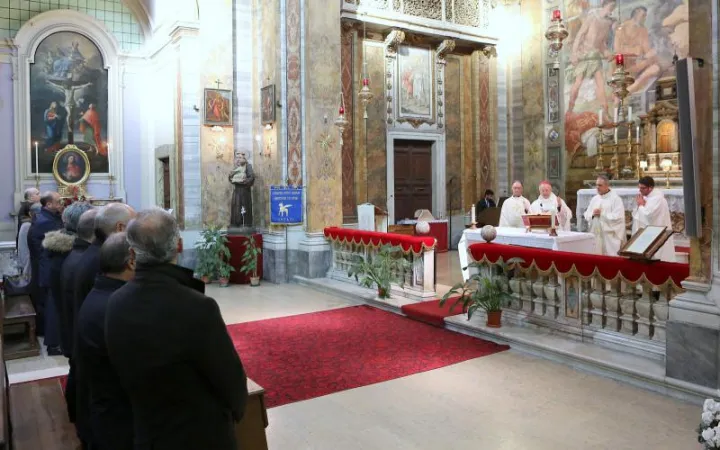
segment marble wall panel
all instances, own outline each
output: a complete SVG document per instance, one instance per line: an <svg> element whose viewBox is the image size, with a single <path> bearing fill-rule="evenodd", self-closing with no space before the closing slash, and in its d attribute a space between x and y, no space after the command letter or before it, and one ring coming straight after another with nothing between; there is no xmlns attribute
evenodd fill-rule
<svg viewBox="0 0 720 450"><path fill-rule="evenodd" d="M338 130L332 123L337 111L339 94L341 85L340 42L340 4L336 2L329 3L323 0L308 0L305 4L305 15L313 21L305 20L305 47L313 50L305 52L305 67L312 67L311 76L305 76L305 115L304 119L307 166L307 232L321 231L328 226L342 225L342 164L340 138Z"/></svg>
<svg viewBox="0 0 720 450"><path fill-rule="evenodd" d="M545 171L544 124L545 119L544 106L543 67L542 54L544 46L542 24L542 2L523 2L521 6L521 14L526 17L525 23L530 29L526 31L528 37L522 43L521 57L522 71L522 94L524 157L524 174L525 196L529 198L535 198L539 182L545 178Z"/></svg>
<svg viewBox="0 0 720 450"><path fill-rule="evenodd" d="M473 137L474 107L472 84L466 81L471 79L470 75L472 70L471 60L470 56L464 56L460 58L461 64L461 104L461 114L462 126L461 130L462 146L462 194L463 198L462 205L463 210L467 210L470 205L477 202L476 187L476 148Z"/></svg>
<svg viewBox="0 0 720 450"><path fill-rule="evenodd" d="M356 31L353 27L344 25L342 29L341 44L341 67L342 89L345 105L345 117L348 123L343 134L342 159L342 194L343 222L352 223L356 220L356 209L357 201L355 187L355 160L354 131L353 127L354 123L354 94L353 90L354 74L354 47Z"/></svg>
<svg viewBox="0 0 720 450"><path fill-rule="evenodd" d="M720 351L720 331L675 321L668 321L666 331L667 340L666 359L666 375L673 378L712 388L720 387L720 363L717 358Z"/></svg>
<svg viewBox="0 0 720 450"><path fill-rule="evenodd" d="M475 197L479 198L486 189L494 189L496 177L495 168L496 156L493 151L493 135L491 115L495 113L491 107L497 104L493 101L494 93L491 89L491 60L480 51L476 51L473 55L474 61L473 67L476 72L473 82L476 87L474 101L476 106L475 129L475 144L478 150L476 160L476 184Z"/></svg>
<svg viewBox="0 0 720 450"><path fill-rule="evenodd" d="M447 195L448 201L447 208L450 215L454 212L463 210L466 206L462 200L462 186L463 182L462 173L462 159L463 155L462 140L462 100L463 84L461 69L461 59L457 57L448 57L445 69L445 96L446 134L446 169Z"/></svg>
<svg viewBox="0 0 720 450"><path fill-rule="evenodd" d="M366 55L368 63L368 70L371 82L371 87L374 97L367 107L368 118L367 123L367 151L366 155L367 173L367 179L358 179L358 183L365 183L368 194L368 200L385 210L387 202L387 177L385 104L386 105L383 82L384 78L384 51L382 47L377 45L366 45ZM362 109L358 104L356 117L362 117ZM365 199L359 198L358 202L364 202Z"/></svg>

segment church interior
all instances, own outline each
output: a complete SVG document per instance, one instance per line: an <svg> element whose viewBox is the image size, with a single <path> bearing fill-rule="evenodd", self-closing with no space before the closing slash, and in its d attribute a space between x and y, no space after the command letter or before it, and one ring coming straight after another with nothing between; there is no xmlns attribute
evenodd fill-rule
<svg viewBox="0 0 720 450"><path fill-rule="evenodd" d="M711 449L720 448L720 185L719 0L0 0L0 157L0 262L2 274L0 449L49 449L172 448L173 438L190 448L295 449ZM238 356L243 380L228 387L243 394L241 412L223 405L223 422L233 410L232 438L221 444L210 418L190 413L167 427L152 425L138 390L161 372L134 379L150 349L121 359L111 326L145 326L120 314L143 315L144 306L132 311L131 287L159 309L171 292L202 296L222 316L218 323L188 313L188 322L169 304L162 324L143 318L158 334L185 329L179 349L223 321L206 351L217 356L217 370L235 373ZM80 404L92 409L101 394L83 349L84 309L108 278L119 282L101 303L100 348L127 405L128 441L107 439L101 425L86 425ZM162 376L177 389L177 399L206 394L210 403L227 401L205 358L199 357L190 379L169 365ZM168 265L188 273L188 280L168 282L168 294L152 296L148 277L169 273ZM78 244L78 268L93 260L87 292L64 278ZM147 339L152 350L177 343L153 333ZM53 249L49 232L69 236L63 251ZM189 399L159 405L180 411L192 407ZM116 274L111 252L122 252Z"/></svg>

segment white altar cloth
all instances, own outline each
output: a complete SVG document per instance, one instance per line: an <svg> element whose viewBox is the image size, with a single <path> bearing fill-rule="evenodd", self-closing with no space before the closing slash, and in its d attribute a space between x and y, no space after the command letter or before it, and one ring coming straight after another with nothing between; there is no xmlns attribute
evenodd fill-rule
<svg viewBox="0 0 720 450"><path fill-rule="evenodd" d="M558 236L554 237L542 232L527 232L522 228L496 227L497 236L493 243L530 247L584 254L597 254L594 235L586 232L558 231ZM466 229L463 234L458 246L461 269L467 267L469 263L469 246L475 243L484 243L480 229ZM469 270L463 270L463 277L465 281L470 277Z"/></svg>

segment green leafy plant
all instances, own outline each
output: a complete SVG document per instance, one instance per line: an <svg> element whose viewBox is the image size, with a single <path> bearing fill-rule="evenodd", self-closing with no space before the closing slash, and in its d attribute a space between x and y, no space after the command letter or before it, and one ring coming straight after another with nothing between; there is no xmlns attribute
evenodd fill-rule
<svg viewBox="0 0 720 450"><path fill-rule="evenodd" d="M443 297L440 303L441 308L449 299L457 297L451 309L453 309L458 305L462 305L462 310L467 312L467 317L469 321L473 315L479 308L488 312L502 311L502 307L514 297L507 291L503 283L499 277L495 275L486 275L479 273L475 273L466 281L454 285ZM499 271L503 273L507 273L509 267L517 263L521 263L524 261L519 258L511 258L507 264L502 263L498 263ZM467 267L480 269L481 265L477 262L472 262Z"/></svg>
<svg viewBox="0 0 720 450"><path fill-rule="evenodd" d="M231 256L227 237L218 226L211 225L200 232L201 238L195 245L197 252L198 260L196 268L196 273L202 277L214 277L227 278L234 269L228 262Z"/></svg>
<svg viewBox="0 0 720 450"><path fill-rule="evenodd" d="M247 241L246 247L241 259L241 264L240 271L245 274L255 278L257 277L257 266L259 257L262 252L261 248L257 246L257 243L251 235Z"/></svg>
<svg viewBox="0 0 720 450"><path fill-rule="evenodd" d="M404 272L412 267L410 263L405 258L402 251L399 247L395 247L388 245L383 245L375 255L368 255L367 259L359 255L353 255L352 265L348 272L348 277L353 277L362 285L371 289L375 285L378 290L378 294L380 298L388 298L390 293L390 288L392 283L398 284L400 287L404 287Z"/></svg>

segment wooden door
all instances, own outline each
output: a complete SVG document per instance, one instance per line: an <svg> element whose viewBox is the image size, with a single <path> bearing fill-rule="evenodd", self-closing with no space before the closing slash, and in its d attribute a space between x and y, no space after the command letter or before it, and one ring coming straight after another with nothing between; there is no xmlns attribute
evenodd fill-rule
<svg viewBox="0 0 720 450"><path fill-rule="evenodd" d="M170 165L169 158L161 158L160 160L162 164L163 176L163 208L167 209L171 209L171 194Z"/></svg>
<svg viewBox="0 0 720 450"><path fill-rule="evenodd" d="M427 141L416 141L396 140L394 144L395 216L396 221L404 219L413 219L415 211L419 209L427 209L432 211L432 154L431 149L432 143Z"/></svg>

